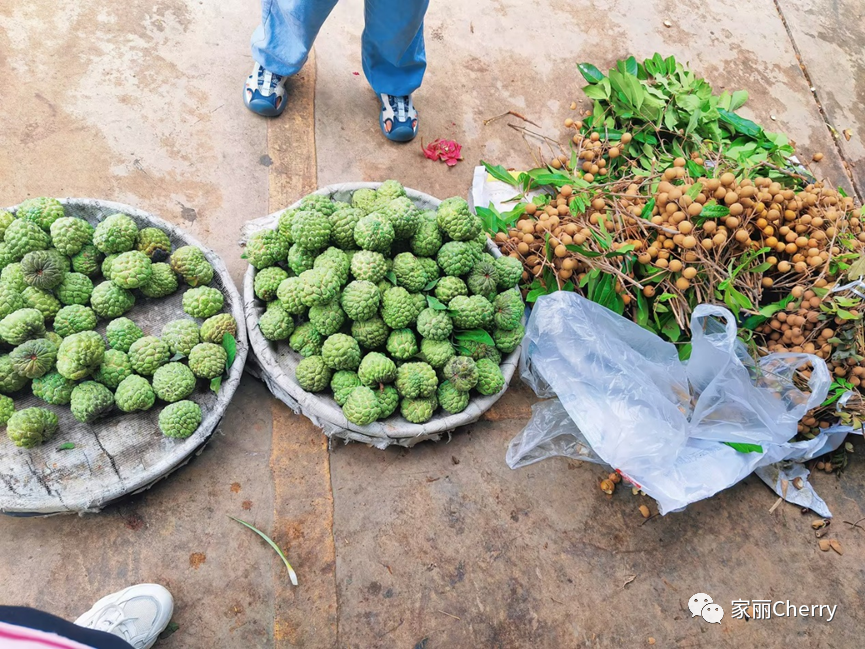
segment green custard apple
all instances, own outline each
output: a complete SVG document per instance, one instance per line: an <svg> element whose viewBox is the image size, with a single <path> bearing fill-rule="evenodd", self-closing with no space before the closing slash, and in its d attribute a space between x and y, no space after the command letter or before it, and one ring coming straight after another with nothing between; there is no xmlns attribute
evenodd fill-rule
<svg viewBox="0 0 865 649"><path fill-rule="evenodd" d="M25 283L33 287L50 290L56 287L62 281L67 270L64 265L63 258L46 250L40 250L26 253L20 263Z"/></svg>
<svg viewBox="0 0 865 649"><path fill-rule="evenodd" d="M149 280L139 287L140 292L146 297L151 298L161 298L172 294L177 290L179 285L177 277L168 263L159 262L151 264L151 274Z"/></svg>
<svg viewBox="0 0 865 649"><path fill-rule="evenodd" d="M210 284L214 276L214 269L201 249L194 246L183 246L174 251L171 256L169 262L171 269L185 281L191 288Z"/></svg>
<svg viewBox="0 0 865 649"><path fill-rule="evenodd" d="M182 304L183 311L192 317L205 319L213 316L217 314L223 309L224 303L224 297L221 291L215 288L208 287L189 288L183 295Z"/></svg>
<svg viewBox="0 0 865 649"><path fill-rule="evenodd" d="M200 341L200 328L194 321L187 319L178 319L166 323L162 329L160 337L169 347L170 353L188 356L191 351Z"/></svg>
<svg viewBox="0 0 865 649"><path fill-rule="evenodd" d="M457 414L464 411L468 405L470 400L470 395L468 391L461 391L456 389L451 382L446 380L440 384L437 390L437 399L440 406L449 413L453 414Z"/></svg>
<svg viewBox="0 0 865 649"><path fill-rule="evenodd" d="M11 345L19 345L29 339L44 337L45 332L44 317L41 311L33 308L21 308L0 320L0 337L5 342Z"/></svg>
<svg viewBox="0 0 865 649"><path fill-rule="evenodd" d="M7 436L17 446L23 448L33 448L51 439L59 428L59 421L55 413L43 408L31 407L14 412L7 422Z"/></svg>
<svg viewBox="0 0 865 649"><path fill-rule="evenodd" d="M248 262L258 270L268 268L286 260L288 255L289 243L278 230L261 230L251 235L246 243L245 255Z"/></svg>
<svg viewBox="0 0 865 649"><path fill-rule="evenodd" d="M72 392L70 406L73 417L83 423L91 423L110 412L114 406L114 396L110 390L102 384L94 381L84 381L75 387Z"/></svg>
<svg viewBox="0 0 865 649"><path fill-rule="evenodd" d="M38 197L23 201L19 206L16 214L17 218L32 222L39 226L43 231L48 232L53 224L65 215L63 206L56 198Z"/></svg>
<svg viewBox="0 0 865 649"><path fill-rule="evenodd" d="M156 369L153 375L152 382L152 387L158 398L170 403L176 402L186 398L195 390L196 378L191 369L182 363L176 362L170 362Z"/></svg>
<svg viewBox="0 0 865 649"><path fill-rule="evenodd" d="M93 291L90 298L90 305L99 317L106 318L115 318L121 316L132 308L135 303L135 296L130 290L122 288L116 284L110 281L105 281L94 287Z"/></svg>
<svg viewBox="0 0 865 649"><path fill-rule="evenodd" d="M325 363L321 356L314 355L303 359L298 364L295 370L295 377L301 388L308 392L318 392L322 391L328 387L332 376L332 370Z"/></svg>
<svg viewBox="0 0 865 649"><path fill-rule="evenodd" d="M237 334L237 324L233 316L227 313L221 313L206 319L203 323L200 330L200 337L203 342L208 342L222 344L223 338L226 333L236 338Z"/></svg>
<svg viewBox="0 0 865 649"><path fill-rule="evenodd" d="M149 257L141 251L131 250L118 255L111 265L111 280L120 287L126 289L139 288L150 280L152 272L152 263Z"/></svg>
<svg viewBox="0 0 865 649"><path fill-rule="evenodd" d="M136 246L136 250L143 253L153 261L160 261L168 258L171 252L172 245L169 237L167 233L160 229L155 227L148 227L140 230Z"/></svg>
<svg viewBox="0 0 865 649"><path fill-rule="evenodd" d="M93 243L99 251L105 254L112 254L121 253L132 250L136 245L138 237L138 227L130 217L124 214L118 213L107 217L95 227L92 237Z"/></svg>
<svg viewBox="0 0 865 649"><path fill-rule="evenodd" d="M354 388L362 385L356 372L345 370L341 370L334 373L330 382L330 387L334 395L334 399L338 405L343 406Z"/></svg>
<svg viewBox="0 0 865 649"><path fill-rule="evenodd" d="M109 322L106 328L106 338L110 347L113 349L124 352L128 352L133 343L144 336L143 331L131 320L122 316Z"/></svg>
<svg viewBox="0 0 865 649"><path fill-rule="evenodd" d="M171 354L169 347L165 342L154 336L145 336L132 343L129 349L128 354L133 370L138 374L144 376L151 376L160 367L169 361Z"/></svg>
<svg viewBox="0 0 865 649"><path fill-rule="evenodd" d="M202 412L200 406L194 402L187 400L183 400L168 405L160 412L158 420L160 430L167 437L182 439L190 437L198 428L202 420Z"/></svg>
<svg viewBox="0 0 865 649"><path fill-rule="evenodd" d="M72 270L90 277L98 273L100 270L103 257L102 253L92 244L85 244L78 253L71 257Z"/></svg>
<svg viewBox="0 0 865 649"><path fill-rule="evenodd" d="M199 343L193 348L189 354L188 361L189 368L196 377L207 379L212 379L221 375L226 372L227 354L225 350L222 346L211 343Z"/></svg>
<svg viewBox="0 0 865 649"><path fill-rule="evenodd" d="M122 380L116 389L114 397L117 407L122 411L127 413L132 412L149 410L154 404L156 399L156 395L149 382L146 378L136 375L131 375Z"/></svg>
<svg viewBox="0 0 865 649"><path fill-rule="evenodd" d="M54 290L54 293L62 305L87 305L91 298L93 290L93 284L89 277L81 273L75 272L69 272L64 275L62 280Z"/></svg>
<svg viewBox="0 0 865 649"><path fill-rule="evenodd" d="M427 398L433 395L438 385L438 381L435 370L428 364L424 362L411 362L402 364L398 369L395 387L401 396L408 399Z"/></svg>
<svg viewBox="0 0 865 649"><path fill-rule="evenodd" d="M276 299L277 295L277 290L281 282L288 278L288 273L283 269L277 266L265 268L256 273L254 281L254 291L256 296L263 301L270 301Z"/></svg>
<svg viewBox="0 0 865 649"><path fill-rule="evenodd" d="M71 257L79 253L86 244L92 243L94 228L90 223L83 219L71 217L60 217L49 227L53 246L63 254Z"/></svg>
<svg viewBox="0 0 865 649"><path fill-rule="evenodd" d="M71 400L71 395L73 390L77 383L64 377L56 371L52 371L40 377L34 379L32 383L32 393L38 398L52 405L68 405Z"/></svg>
<svg viewBox="0 0 865 649"><path fill-rule="evenodd" d="M276 308L270 308L259 318L259 328L262 334L267 340L276 341L288 339L294 331L295 325L291 316L281 307Z"/></svg>
<svg viewBox="0 0 865 649"><path fill-rule="evenodd" d="M97 370L93 372L93 379L98 382L104 385L111 390L115 390L123 380L132 374L132 366L127 354L123 352L115 350L106 350L104 354L103 360Z"/></svg>
<svg viewBox="0 0 865 649"><path fill-rule="evenodd" d="M82 379L94 372L102 363L105 353L105 344L101 336L96 331L84 331L64 337L59 347L56 364L58 372L67 379L75 381Z"/></svg>
<svg viewBox="0 0 865 649"><path fill-rule="evenodd" d="M53 342L44 339L34 339L26 341L12 350L9 355L13 370L20 375L30 379L41 377L54 367L56 360L58 348Z"/></svg>

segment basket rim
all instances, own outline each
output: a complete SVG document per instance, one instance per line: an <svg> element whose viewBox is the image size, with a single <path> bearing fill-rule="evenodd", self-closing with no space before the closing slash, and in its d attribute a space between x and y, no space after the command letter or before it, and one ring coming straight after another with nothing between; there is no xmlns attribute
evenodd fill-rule
<svg viewBox="0 0 865 649"><path fill-rule="evenodd" d="M41 508L30 506L23 508L16 505L15 498L0 498L0 513L22 516L97 512L119 498L146 490L188 462L209 440L221 421L236 391L242 377L249 348L242 298L224 262L216 253L182 228L151 213L127 204L106 200L81 197L57 198L63 206L90 206L124 214L165 230L188 245L195 246L202 250L216 272L222 279L224 290L228 292L232 306L231 313L237 322L237 353L227 378L221 383L217 404L207 412L195 433L178 444L158 462L151 465L135 480L125 480L120 484L106 490L93 490L88 497L83 496L61 500L55 497L46 498L46 506ZM20 203L5 209L13 213L20 207Z"/></svg>
<svg viewBox="0 0 865 649"><path fill-rule="evenodd" d="M314 421L319 420L345 433L332 433L339 437L363 441L402 444L409 440L436 439L448 432L476 421L504 395L518 366L521 346L506 356L500 364L505 380L505 388L495 395L474 397L465 411L454 415L441 412L424 424L411 424L396 413L390 418L365 426L359 426L348 421L332 397L306 392L281 368L270 342L261 334L258 324L261 302L254 294L255 267L249 265L244 276L244 307L251 350L268 379L268 388L272 381L296 402L291 404L278 394L273 394L291 407ZM345 182L322 187L308 195L333 195L340 192L354 191L365 188L376 189L383 183L377 182ZM292 204L257 220L260 229L270 228L285 210L298 208L302 198ZM405 186L406 195L415 202L422 201L437 206L442 200L417 190ZM502 255L490 239L486 248L495 258ZM297 359L302 357L290 349L288 354ZM399 426L391 422L397 418Z"/></svg>

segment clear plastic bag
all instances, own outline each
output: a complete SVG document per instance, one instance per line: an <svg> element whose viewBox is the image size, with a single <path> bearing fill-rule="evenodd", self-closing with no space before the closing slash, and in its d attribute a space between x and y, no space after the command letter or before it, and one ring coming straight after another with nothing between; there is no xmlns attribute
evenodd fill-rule
<svg viewBox="0 0 865 649"><path fill-rule="evenodd" d="M558 398L535 406L530 424L512 441L506 458L511 469L557 455L607 463L658 501L661 513L677 510L735 484L759 467L788 459L799 459L842 442L843 435L821 435L808 442L792 443L800 417L825 399L832 379L824 362L816 356L804 354L772 354L755 363L737 336L733 315L721 306L699 305L692 315L692 354L687 364L679 360L675 346L603 307L570 292L559 292L539 298L530 318L524 343L521 370L523 380L541 396ZM808 393L797 388L792 381L796 370L809 362L812 367ZM748 453L738 451L723 442L758 445L762 450Z"/></svg>

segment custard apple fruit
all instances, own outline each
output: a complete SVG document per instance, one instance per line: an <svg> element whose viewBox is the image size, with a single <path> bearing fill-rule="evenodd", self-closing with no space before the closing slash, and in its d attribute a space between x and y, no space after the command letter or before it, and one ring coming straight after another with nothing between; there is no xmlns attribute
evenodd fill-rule
<svg viewBox="0 0 865 649"><path fill-rule="evenodd" d="M212 287L199 287L189 289L183 294L182 303L183 311L192 317L204 319L211 317L219 313L222 309L224 305L224 296L220 290Z"/></svg>
<svg viewBox="0 0 865 649"><path fill-rule="evenodd" d="M438 385L438 381L435 370L428 364L424 362L412 362L401 365L398 369L395 387L401 396L408 399L427 398L433 395Z"/></svg>
<svg viewBox="0 0 865 649"><path fill-rule="evenodd" d="M70 380L81 380L96 370L102 363L105 353L105 344L101 336L96 331L84 331L64 337L57 354L57 370L61 375Z"/></svg>
<svg viewBox="0 0 865 649"><path fill-rule="evenodd" d="M202 420L202 414L200 406L194 402L187 400L183 400L168 405L160 412L158 420L160 430L168 437L182 439L190 437L198 428Z"/></svg>
<svg viewBox="0 0 865 649"><path fill-rule="evenodd" d="M102 363L93 374L93 379L98 382L104 385L111 390L115 390L123 380L132 374L132 366L127 354L116 350L110 349L105 351Z"/></svg>
<svg viewBox="0 0 865 649"><path fill-rule="evenodd" d="M216 378L226 372L227 353L221 345L217 345L213 343L200 343L191 350L188 359L188 364L191 371L197 377L208 379Z"/></svg>
<svg viewBox="0 0 865 649"><path fill-rule="evenodd" d="M210 284L214 276L213 268L202 250L194 246L183 246L174 251L170 258L169 262L171 269L185 281L189 286L196 287Z"/></svg>
<svg viewBox="0 0 865 649"><path fill-rule="evenodd" d="M160 367L169 361L171 355L169 347L165 342L154 336L145 336L132 343L129 349L128 354L133 370L138 374L145 376L151 376Z"/></svg>
<svg viewBox="0 0 865 649"><path fill-rule="evenodd" d="M16 446L24 448L33 448L51 439L60 426L56 414L44 408L32 407L13 412L6 424L8 437Z"/></svg>
<svg viewBox="0 0 865 649"><path fill-rule="evenodd" d="M188 356L191 351L200 341L199 326L194 321L187 319L179 319L168 322L164 325L161 332L160 337L168 346L171 353Z"/></svg>
<svg viewBox="0 0 865 649"><path fill-rule="evenodd" d="M114 396L117 407L124 412L145 411L150 409L155 403L156 395L150 383L146 378L136 375L131 375L121 381L116 390Z"/></svg>
<svg viewBox="0 0 865 649"><path fill-rule="evenodd" d="M108 318L115 318L121 316L133 307L135 303L135 295L130 291L125 289L110 281L105 281L94 287L90 299L90 305L99 317Z"/></svg>
<svg viewBox="0 0 865 649"><path fill-rule="evenodd" d="M91 244L94 230L90 223L83 219L72 217L63 217L56 220L50 227L50 232L53 246L63 254L71 257L79 253L86 244Z"/></svg>
<svg viewBox="0 0 865 649"><path fill-rule="evenodd" d="M139 288L150 280L152 272L152 263L149 257L141 251L132 250L118 255L111 265L111 280L120 287L126 289Z"/></svg>
<svg viewBox="0 0 865 649"><path fill-rule="evenodd" d="M138 227L129 216L119 213L108 216L96 226L92 236L93 243L99 251L105 254L121 253L132 250L136 245L138 237Z"/></svg>
<svg viewBox="0 0 865 649"><path fill-rule="evenodd" d="M72 392L70 406L73 417L83 423L91 423L100 417L109 413L114 408L114 397L111 391L104 385L95 381L85 381L75 387Z"/></svg>
<svg viewBox="0 0 865 649"><path fill-rule="evenodd" d="M295 378L302 389L309 392L319 392L327 388L332 377L332 371L325 363L321 356L315 355L303 359L298 364L295 370Z"/></svg>
<svg viewBox="0 0 865 649"><path fill-rule="evenodd" d="M32 393L38 398L52 405L67 405L70 403L72 391L76 385L75 381L70 380L64 377L55 370L33 380L32 385Z"/></svg>
<svg viewBox="0 0 865 649"><path fill-rule="evenodd" d="M122 317L109 322L106 328L106 336L109 346L113 349L124 352L128 352L133 343L144 336L143 332L132 320Z"/></svg>
<svg viewBox="0 0 865 649"><path fill-rule="evenodd" d="M152 382L152 387L158 398L170 403L176 402L186 398L195 390L196 378L191 369L182 363L176 362L170 362L156 369L153 375Z"/></svg>

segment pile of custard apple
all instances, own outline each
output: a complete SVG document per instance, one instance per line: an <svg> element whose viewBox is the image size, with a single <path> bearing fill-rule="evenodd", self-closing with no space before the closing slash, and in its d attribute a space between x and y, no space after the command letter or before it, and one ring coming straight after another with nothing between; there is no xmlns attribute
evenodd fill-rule
<svg viewBox="0 0 865 649"><path fill-rule="evenodd" d="M223 311L224 299L220 290L211 286L214 270L200 248L185 245L172 251L171 239L163 230L153 227L139 228L130 216L117 213L94 226L84 219L66 215L63 204L52 198L27 199L12 213L0 210L0 338L5 348L0 355L0 425L6 425L8 438L19 447L33 448L57 435L59 423L55 407L69 407L75 420L89 424L113 412L132 413L165 404L158 417L160 431L168 437L185 438L195 433L202 420L201 406L188 399L200 379L215 381L224 375L237 326L233 317ZM161 299L178 291L181 282L189 286L182 297L183 310L189 317L165 323L159 336L149 335L125 315L139 299ZM16 409L15 399L30 391L46 406ZM104 336L96 331L104 324Z"/></svg>
<svg viewBox="0 0 865 649"><path fill-rule="evenodd" d="M523 268L516 258L490 256L481 220L471 212L465 200L458 197L445 199L435 211L418 210L399 183L390 179L374 189L358 189L347 203L314 193L280 215L277 229L257 232L249 238L244 256L255 269L254 294L267 305L258 325L263 336L270 341L284 341L304 358L296 365L295 380L304 390L315 393L329 390L349 421L361 427L399 412L406 421L419 424L430 420L439 408L453 414L464 411L474 393L493 396L506 386L500 366L502 355L512 353L522 342L524 305L517 287Z"/></svg>

